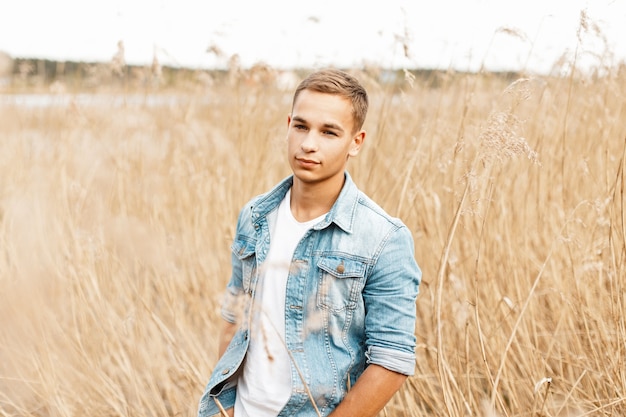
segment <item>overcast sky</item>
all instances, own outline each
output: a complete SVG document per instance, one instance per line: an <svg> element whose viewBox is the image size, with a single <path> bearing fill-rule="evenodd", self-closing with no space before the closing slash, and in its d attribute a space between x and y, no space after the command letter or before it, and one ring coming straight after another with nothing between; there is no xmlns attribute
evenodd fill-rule
<svg viewBox="0 0 626 417"><path fill-rule="evenodd" d="M277 67L326 66L358 66L366 63L389 67L478 69L483 63L487 69L548 71L559 57L564 55L570 59L578 49L577 62L583 65L613 65L626 60L626 0L394 0L374 1L352 0L318 0L305 2L294 0L175 0L0 0L0 49L15 57L36 57L65 60L108 61L116 53L118 40L124 41L126 62L136 64L150 64L155 53L162 63L200 68L224 65L226 59L206 51L214 45L226 56L238 54L243 65L263 62ZM588 18L587 28L578 35L582 10Z"/></svg>

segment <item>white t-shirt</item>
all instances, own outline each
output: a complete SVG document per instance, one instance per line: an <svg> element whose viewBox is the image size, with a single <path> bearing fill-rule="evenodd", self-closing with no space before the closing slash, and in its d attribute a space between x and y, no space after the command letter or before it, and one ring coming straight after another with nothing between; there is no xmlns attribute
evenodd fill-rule
<svg viewBox="0 0 626 417"><path fill-rule="evenodd" d="M295 248L308 230L322 219L325 215L303 223L299 222L294 218L290 208L290 189L279 206L274 230L270 234L271 241L267 258L263 265L258 286L250 333L250 340L246 359L243 366L243 371L238 380L235 408L235 417L274 417L280 412L291 396L291 361L284 342L285 336L285 307L286 285Z"/></svg>

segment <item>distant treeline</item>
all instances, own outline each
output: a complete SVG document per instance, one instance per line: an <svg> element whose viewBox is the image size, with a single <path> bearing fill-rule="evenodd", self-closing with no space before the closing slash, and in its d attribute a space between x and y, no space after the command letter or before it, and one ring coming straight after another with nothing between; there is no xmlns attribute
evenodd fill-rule
<svg viewBox="0 0 626 417"><path fill-rule="evenodd" d="M107 84L137 83L169 85L186 79L191 80L197 76L198 70L165 66L113 65L112 63L96 62L58 61L54 60L30 58L14 58L13 63L12 78L15 84L29 84L48 85L58 81L70 86L80 87ZM227 71L212 71L216 76Z"/></svg>
<svg viewBox="0 0 626 417"><path fill-rule="evenodd" d="M68 87L83 88L111 85L177 87L183 85L220 82L232 76L232 69L197 69L182 67L162 66L157 63L143 66L129 64L117 65L115 63L62 61L32 58L14 58L12 64L12 84L18 86L44 86L59 82ZM408 72L417 80L427 83L436 88L444 75L449 76L451 72L437 69L371 69L367 72L375 73L376 81L385 84L405 81ZM270 72L284 72L261 64L247 69L237 69L238 73L263 79ZM501 72L490 72L489 75L509 80L514 80L520 77L521 73L506 71ZM297 78L303 77L310 69L303 68L288 71ZM462 76L463 72L454 71L453 74Z"/></svg>

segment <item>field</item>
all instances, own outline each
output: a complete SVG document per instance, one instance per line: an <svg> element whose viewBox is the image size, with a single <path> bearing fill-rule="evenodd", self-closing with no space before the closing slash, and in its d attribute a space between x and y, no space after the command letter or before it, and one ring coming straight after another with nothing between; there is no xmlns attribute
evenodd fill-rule
<svg viewBox="0 0 626 417"><path fill-rule="evenodd" d="M626 134L626 74L623 68L595 76L529 77L509 78L488 74L439 73L420 78L408 73L393 83L383 82L375 69L355 71L370 91L371 108L365 126L369 134L364 149L348 168L359 187L410 227L416 240L416 257L425 277L418 300L416 373L380 415L391 416L626 416L626 211L624 205ZM284 141L292 91L237 74L218 82L190 84L165 92L153 87L89 91L96 105L70 92L57 92L49 106L3 104L0 111L0 416L192 416L216 358L220 298L230 272L230 245L239 208L250 196L264 191L288 174Z"/></svg>

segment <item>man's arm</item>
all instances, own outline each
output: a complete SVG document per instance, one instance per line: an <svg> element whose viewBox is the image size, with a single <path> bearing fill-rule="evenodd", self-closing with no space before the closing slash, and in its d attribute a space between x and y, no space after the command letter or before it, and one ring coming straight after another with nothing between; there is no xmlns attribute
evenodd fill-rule
<svg viewBox="0 0 626 417"><path fill-rule="evenodd" d="M415 333L416 307L415 303L421 278L421 272L414 258L414 243L409 230L402 226L387 242L372 273L369 277L363 292L366 313L365 326L368 366L338 406L329 416L336 417L371 417L377 414L400 388L409 375L413 375L415 364Z"/></svg>
<svg viewBox="0 0 626 417"><path fill-rule="evenodd" d="M238 327L236 323L232 323L222 319L222 325L220 330L218 350L218 357L220 357L224 354Z"/></svg>
<svg viewBox="0 0 626 417"><path fill-rule="evenodd" d="M378 365L370 364L334 411L328 417L374 417L380 411L400 388L407 378L407 376L387 369Z"/></svg>

